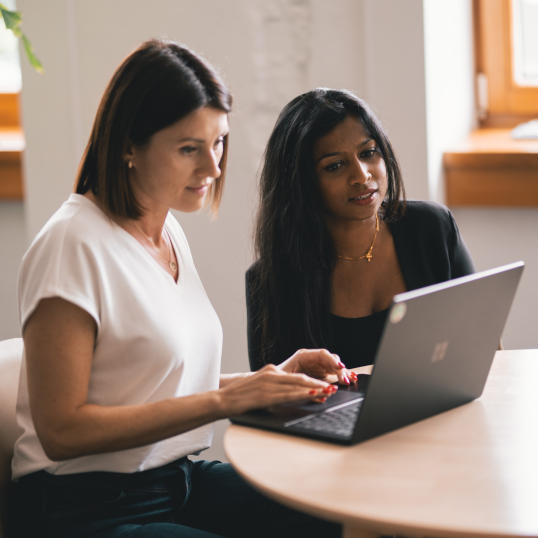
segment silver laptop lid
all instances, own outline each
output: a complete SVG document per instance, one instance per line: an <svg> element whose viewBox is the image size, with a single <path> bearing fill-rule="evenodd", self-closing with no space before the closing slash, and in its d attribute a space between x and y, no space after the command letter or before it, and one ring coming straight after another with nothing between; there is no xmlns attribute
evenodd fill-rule
<svg viewBox="0 0 538 538"><path fill-rule="evenodd" d="M353 436L353 442L359 442L390 431L468 402L480 396L509 313L524 266L523 261L404 293L394 297L383 333L365 398Z"/></svg>

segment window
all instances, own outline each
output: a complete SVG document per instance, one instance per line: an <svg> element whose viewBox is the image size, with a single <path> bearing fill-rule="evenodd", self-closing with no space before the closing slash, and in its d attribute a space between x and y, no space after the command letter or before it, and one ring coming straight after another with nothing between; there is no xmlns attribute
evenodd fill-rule
<svg viewBox="0 0 538 538"><path fill-rule="evenodd" d="M520 86L538 86L538 0L513 0L512 5L513 51L514 65L514 71L513 75L516 83Z"/></svg>
<svg viewBox="0 0 538 538"><path fill-rule="evenodd" d="M0 25L0 93L19 93L21 88L21 74L18 50L18 41L11 31L6 30L3 20L1 20ZM2 0L7 8L12 9L14 8L13 2Z"/></svg>
<svg viewBox="0 0 538 538"><path fill-rule="evenodd" d="M22 199L23 195L22 166L22 154L25 144L19 118L19 95L21 87L21 74L18 49L18 41L11 31L6 30L3 20L0 20L0 199ZM15 9L14 1L2 0L3 4L10 9Z"/></svg>
<svg viewBox="0 0 538 538"><path fill-rule="evenodd" d="M477 82L477 110L480 128L473 132L458 146L444 154L444 166L447 204L453 206L487 206L538 207L538 139L514 139L510 132L516 125L538 117L538 14L538 0L473 0L475 55Z"/></svg>
<svg viewBox="0 0 538 538"><path fill-rule="evenodd" d="M479 116L483 127L513 127L519 123L538 117L538 0L474 0L475 42L478 91Z"/></svg>

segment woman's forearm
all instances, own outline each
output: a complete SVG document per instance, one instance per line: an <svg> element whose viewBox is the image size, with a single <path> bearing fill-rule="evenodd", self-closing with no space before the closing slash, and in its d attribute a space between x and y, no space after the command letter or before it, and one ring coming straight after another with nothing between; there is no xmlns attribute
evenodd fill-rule
<svg viewBox="0 0 538 538"><path fill-rule="evenodd" d="M141 405L108 407L91 404L84 404L72 412L45 422L46 427L41 427L36 423L37 433L47 456L54 462L88 455L129 449L151 444L180 434L225 417L226 413L225 402L219 390Z"/></svg>
<svg viewBox="0 0 538 538"><path fill-rule="evenodd" d="M301 374L290 374L275 366L269 365L257 373L224 376L224 386L218 390L134 406L106 407L90 404L83 404L70 411L64 410L60 416L42 416L41 420L35 422L38 436L48 457L53 460L62 460L87 455L128 449L148 445L191 430L208 423L253 409L281 403L287 403L303 399L325 397L333 392L327 383ZM313 356L318 352L312 351Z"/></svg>

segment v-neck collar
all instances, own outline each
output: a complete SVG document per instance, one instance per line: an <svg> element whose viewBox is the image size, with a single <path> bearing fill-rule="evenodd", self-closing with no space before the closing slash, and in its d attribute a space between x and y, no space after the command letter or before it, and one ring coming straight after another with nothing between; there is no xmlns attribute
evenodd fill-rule
<svg viewBox="0 0 538 538"><path fill-rule="evenodd" d="M147 251L139 241L126 230L105 214L98 205L84 196L76 193L72 193L68 200L93 208L103 216L120 235L125 234L129 238L128 240L135 244L137 249L142 251L144 256L151 261L166 278L166 279L177 291L182 292L185 286L186 272L185 262L181 252L167 224L168 219L172 216L168 212L164 225L171 241L172 245L178 264L179 273L177 282Z"/></svg>

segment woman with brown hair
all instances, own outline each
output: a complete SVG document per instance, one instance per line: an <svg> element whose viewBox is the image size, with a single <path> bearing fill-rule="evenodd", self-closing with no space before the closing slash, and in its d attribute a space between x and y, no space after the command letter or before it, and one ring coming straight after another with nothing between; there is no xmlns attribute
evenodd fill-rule
<svg viewBox="0 0 538 538"><path fill-rule="evenodd" d="M14 535L29 537L144 537L339 536L340 527L289 510L254 492L226 463L189 460L186 456L199 453L211 444L213 421L251 409L303 399L322 400L335 390L321 378L335 373L341 382L349 383L349 372L326 350L300 350L280 367L270 366L255 374L219 375L223 331L198 277L184 233L168 209L191 212L207 205L217 212L224 183L231 95L212 67L191 51L175 43L152 40L143 44L121 64L105 90L72 194L39 233L23 259L20 276L20 313L25 349L17 411L22 433L16 444L13 463Z"/></svg>

